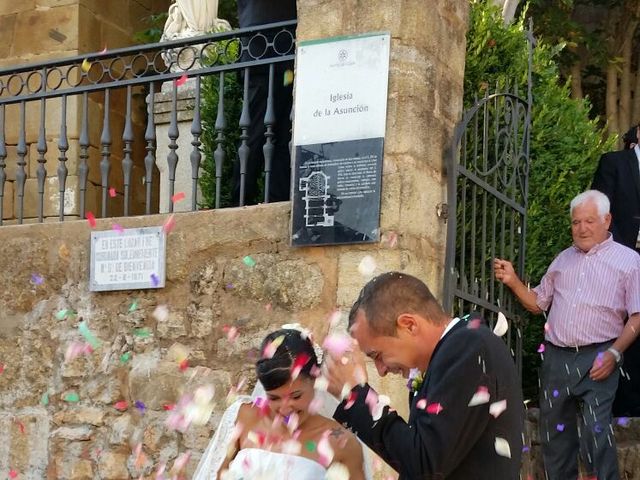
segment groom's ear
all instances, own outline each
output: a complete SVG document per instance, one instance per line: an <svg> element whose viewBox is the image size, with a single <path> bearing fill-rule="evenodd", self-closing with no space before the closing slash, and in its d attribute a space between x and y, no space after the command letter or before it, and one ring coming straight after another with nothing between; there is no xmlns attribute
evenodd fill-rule
<svg viewBox="0 0 640 480"><path fill-rule="evenodd" d="M406 313L398 316L396 320L396 326L399 332L399 333L403 331L411 335L416 334L418 325L417 318L412 314Z"/></svg>

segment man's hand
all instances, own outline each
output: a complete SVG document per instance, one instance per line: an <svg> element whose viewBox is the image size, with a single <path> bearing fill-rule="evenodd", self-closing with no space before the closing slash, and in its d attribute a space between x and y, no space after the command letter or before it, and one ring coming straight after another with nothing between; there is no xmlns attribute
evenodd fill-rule
<svg viewBox="0 0 640 480"><path fill-rule="evenodd" d="M598 353L596 358L593 363L592 367L590 370L590 378L595 381L603 381L613 372L616 367L616 363L614 355L608 351Z"/></svg>
<svg viewBox="0 0 640 480"><path fill-rule="evenodd" d="M512 263L506 260L495 258L494 261L494 270L496 279L504 284L509 287L513 286L519 279L513 267Z"/></svg>
<svg viewBox="0 0 640 480"><path fill-rule="evenodd" d="M338 358L327 353L324 359L322 368L323 374L329 383L328 388L329 393L339 399L352 388L359 384L363 384L367 382L367 375L365 365L365 357L354 340L353 347Z"/></svg>

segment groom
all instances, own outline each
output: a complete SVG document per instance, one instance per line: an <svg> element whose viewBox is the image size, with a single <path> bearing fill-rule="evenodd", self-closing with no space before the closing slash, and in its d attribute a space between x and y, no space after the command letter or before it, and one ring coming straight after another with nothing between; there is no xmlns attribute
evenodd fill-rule
<svg viewBox="0 0 640 480"><path fill-rule="evenodd" d="M357 342L361 351L372 359L380 376L395 372L408 378L411 370L417 369L425 375L422 382L419 377L410 382L414 388L410 395L410 414L407 422L383 402L363 378L364 356L356 351L347 354L347 359L326 358L324 367L331 394L340 396L345 385L357 385L348 393L348 402L341 402L333 417L351 430L400 474L400 480L427 479L468 480L519 479L524 411L521 390L513 361L504 342L484 326L449 317L442 309L424 283L415 277L400 272L389 272L372 279L362 290L349 315L349 332Z"/></svg>

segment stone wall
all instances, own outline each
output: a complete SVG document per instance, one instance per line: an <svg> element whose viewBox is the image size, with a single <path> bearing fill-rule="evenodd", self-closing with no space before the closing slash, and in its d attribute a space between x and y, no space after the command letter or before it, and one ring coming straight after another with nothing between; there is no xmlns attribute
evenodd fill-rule
<svg viewBox="0 0 640 480"><path fill-rule="evenodd" d="M150 14L167 10L171 0L28 0L17 2L2 0L0 4L0 27L4 41L0 49L0 68L73 56L133 45L133 34L148 27L146 20ZM47 174L44 195L44 217L57 217L59 213L59 190L57 176L60 131L61 101L57 98L47 100L45 119L47 152L45 166ZM69 174L66 185L65 202L65 214L71 217L79 217L79 148L78 141L81 125L82 97L69 96L67 107L67 121L69 149L67 153ZM26 166L27 178L25 187L24 216L28 222L37 216L37 144L40 120L40 102L26 102L26 141L27 145ZM101 207L99 162L100 158L100 127L102 123L104 94L96 93L89 96L90 147L89 152L89 177L86 210L97 212ZM19 109L17 105L9 105L6 111L7 175L9 180L5 187L3 217L10 225L18 215L17 189L15 185L15 176L18 159ZM119 166L122 156L122 133L124 126L125 90L113 90L111 100L112 164ZM123 179L120 167L112 169L108 184L119 193L110 203L111 215L119 215L123 210ZM133 97L133 123L137 140L144 137L144 116L134 113L145 110L144 95L136 90ZM134 167L132 183L140 185L143 172L144 145L138 141L133 150ZM132 213L143 213L143 194L132 197Z"/></svg>
<svg viewBox="0 0 640 480"><path fill-rule="evenodd" d="M164 289L132 292L92 293L88 292L89 225L83 221L0 227L0 363L0 473L16 471L23 478L93 479L154 478L158 465L167 461L170 467L180 453L193 452L187 467L188 478L224 409L227 392L244 377L252 385L252 351L267 331L297 319L322 338L327 332L329 316L336 310L347 311L367 278L357 268L365 256L373 257L377 273L397 269L419 276L441 296L445 225L437 215L437 205L446 200L443 159L461 111L467 0L434 0L426 10L423 0L384 2L380 0L298 0L300 40L373 31L390 31L392 35L387 128L383 172L381 228L385 240L381 244L293 249L288 245L290 206L284 203L236 209L178 214L167 244L167 284ZM198 384L214 384L216 408L208 424L179 433L166 428L167 408ZM376 388L388 394L401 413L407 414L405 381L399 378L380 378L371 370L371 380ZM77 326L82 318L101 342L93 353L64 361L70 343L83 340ZM165 216L116 219L124 228L163 224ZM178 363L176 352L189 350L188 365ZM227 338L228 326L237 328L240 336L233 342ZM98 230L112 229L111 220L98 220ZM142 456L131 450L142 443Z"/></svg>

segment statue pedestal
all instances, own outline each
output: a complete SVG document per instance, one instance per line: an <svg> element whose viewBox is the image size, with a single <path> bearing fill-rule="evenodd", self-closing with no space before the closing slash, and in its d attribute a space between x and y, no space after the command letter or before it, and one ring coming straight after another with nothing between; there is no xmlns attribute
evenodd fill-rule
<svg viewBox="0 0 640 480"><path fill-rule="evenodd" d="M174 194L181 192L185 193L185 198L174 205L174 212L191 211L192 200L194 194L192 187L192 169L190 159L190 155L193 150L191 128L195 98L195 79L189 79L184 84L177 87L177 123L179 135L176 141L178 147L176 151L178 158L175 175ZM154 95L154 116L156 127L156 164L160 172L160 190L159 213L167 213L171 202L169 184L169 171L167 158L170 151L169 147L170 139L168 135L171 119L173 92L173 81L163 83L160 93ZM196 201L200 202L202 198L199 184L196 191Z"/></svg>

